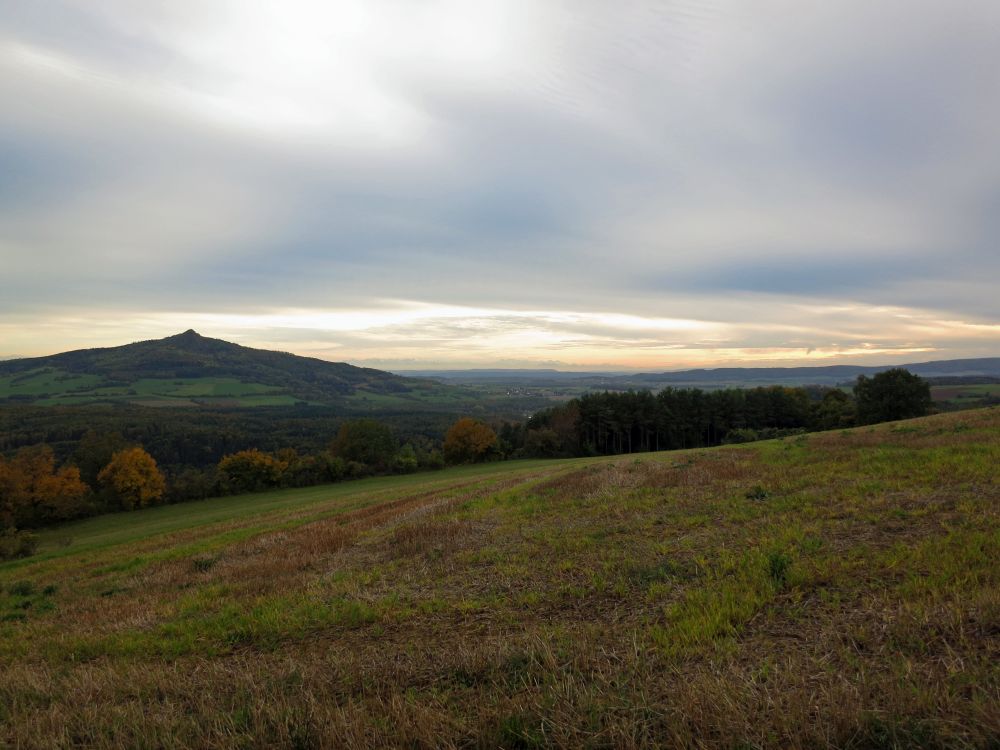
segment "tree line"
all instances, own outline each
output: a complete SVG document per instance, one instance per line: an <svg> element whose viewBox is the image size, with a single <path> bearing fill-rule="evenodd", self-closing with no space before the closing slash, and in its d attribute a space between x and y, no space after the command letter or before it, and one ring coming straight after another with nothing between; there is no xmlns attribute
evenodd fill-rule
<svg viewBox="0 0 1000 750"><path fill-rule="evenodd" d="M898 367L870 377L860 376L850 393L842 389L818 386L798 387L774 386L747 389L731 388L707 391L696 388L667 388L656 394L644 391L590 393L532 416L519 436L522 454L534 456L567 456L600 455L703 447L780 437L808 431L835 429L927 415L931 407L930 389L926 381Z"/></svg>
<svg viewBox="0 0 1000 750"><path fill-rule="evenodd" d="M271 489L307 486L381 474L404 473L442 468L447 464L483 461L498 457L496 433L487 424L471 418L461 418L450 426L441 445L429 440L411 440L401 444L389 426L371 418L343 422L327 449L314 453L301 453L290 447L271 451L249 448L226 454L213 467L187 467L165 473L144 446L129 443L120 433L86 432L67 460L60 465L52 448L45 444L23 447L7 459L0 455L0 559L31 555L38 540L31 530L101 513L136 509L153 505Z"/></svg>

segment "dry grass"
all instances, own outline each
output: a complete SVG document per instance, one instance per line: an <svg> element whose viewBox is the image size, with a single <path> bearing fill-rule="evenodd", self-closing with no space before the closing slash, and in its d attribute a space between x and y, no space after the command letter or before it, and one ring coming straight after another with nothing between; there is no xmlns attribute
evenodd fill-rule
<svg viewBox="0 0 1000 750"><path fill-rule="evenodd" d="M997 747L1000 737L1000 411L994 409L732 448L546 464L470 480L425 479L335 508L289 507L251 523L235 520L0 571L0 747L485 747L792 747Z"/></svg>

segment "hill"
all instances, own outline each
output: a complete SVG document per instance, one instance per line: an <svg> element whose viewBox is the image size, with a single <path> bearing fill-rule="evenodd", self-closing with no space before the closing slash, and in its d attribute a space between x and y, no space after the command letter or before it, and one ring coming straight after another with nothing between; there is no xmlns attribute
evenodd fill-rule
<svg viewBox="0 0 1000 750"><path fill-rule="evenodd" d="M896 365L870 366L837 365L810 367L720 368L658 373L638 374L635 378L665 384L715 383L784 384L824 384L831 385L855 380L859 375L871 376L894 367L901 367L924 378L950 376L1000 376L1000 357L971 359L947 360Z"/></svg>
<svg viewBox="0 0 1000 750"><path fill-rule="evenodd" d="M46 533L40 556L0 565L0 745L35 747L662 747L996 747L1000 726L1000 409L989 409L741 446L614 458L504 463L165 507L89 520Z"/></svg>
<svg viewBox="0 0 1000 750"><path fill-rule="evenodd" d="M332 404L353 396L391 397L440 393L441 386L376 370L278 352L251 348L203 336L190 329L178 335L116 347L79 350L43 357L0 361L0 399L16 402L66 405L112 401L154 406L233 406L290 405L300 402Z"/></svg>
<svg viewBox="0 0 1000 750"><path fill-rule="evenodd" d="M875 366L835 365L808 367L734 367L639 373L579 372L548 369L488 369L399 371L408 376L436 378L446 382L469 384L504 384L541 387L557 385L586 389L603 388L619 389L636 388L660 389L668 386L691 387L709 387L775 385L837 385L852 381L862 374L870 376L894 367L902 367L925 378L965 378L972 382L978 379L993 383L1000 377L1000 358L976 358Z"/></svg>

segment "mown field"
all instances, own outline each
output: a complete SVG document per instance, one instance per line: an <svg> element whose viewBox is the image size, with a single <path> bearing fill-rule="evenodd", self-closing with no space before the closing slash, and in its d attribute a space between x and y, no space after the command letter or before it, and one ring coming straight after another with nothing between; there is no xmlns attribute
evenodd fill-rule
<svg viewBox="0 0 1000 750"><path fill-rule="evenodd" d="M0 747L724 747L998 747L1000 731L1000 408L734 447L613 458L500 464L219 500L94 519L47 533L39 557L0 565Z"/></svg>

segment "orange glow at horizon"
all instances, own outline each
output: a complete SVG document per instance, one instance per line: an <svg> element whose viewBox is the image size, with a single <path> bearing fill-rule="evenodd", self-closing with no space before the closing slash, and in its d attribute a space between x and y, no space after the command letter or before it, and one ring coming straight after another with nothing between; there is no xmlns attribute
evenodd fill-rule
<svg viewBox="0 0 1000 750"><path fill-rule="evenodd" d="M37 321L16 321L0 325L1 356L40 356L70 349L117 345L171 335L192 327L204 335L258 348L275 349L324 359L403 369L513 366L576 369L671 369L748 365L793 365L883 361L917 357L996 356L990 349L1000 333L1000 324L949 320L921 310L879 309L877 315L862 306L842 306L838 309L802 307L795 326L779 320L744 323L601 312L516 310L423 304L395 301L370 309L286 309L247 313L192 313L75 315ZM878 320L878 329L868 322Z"/></svg>

